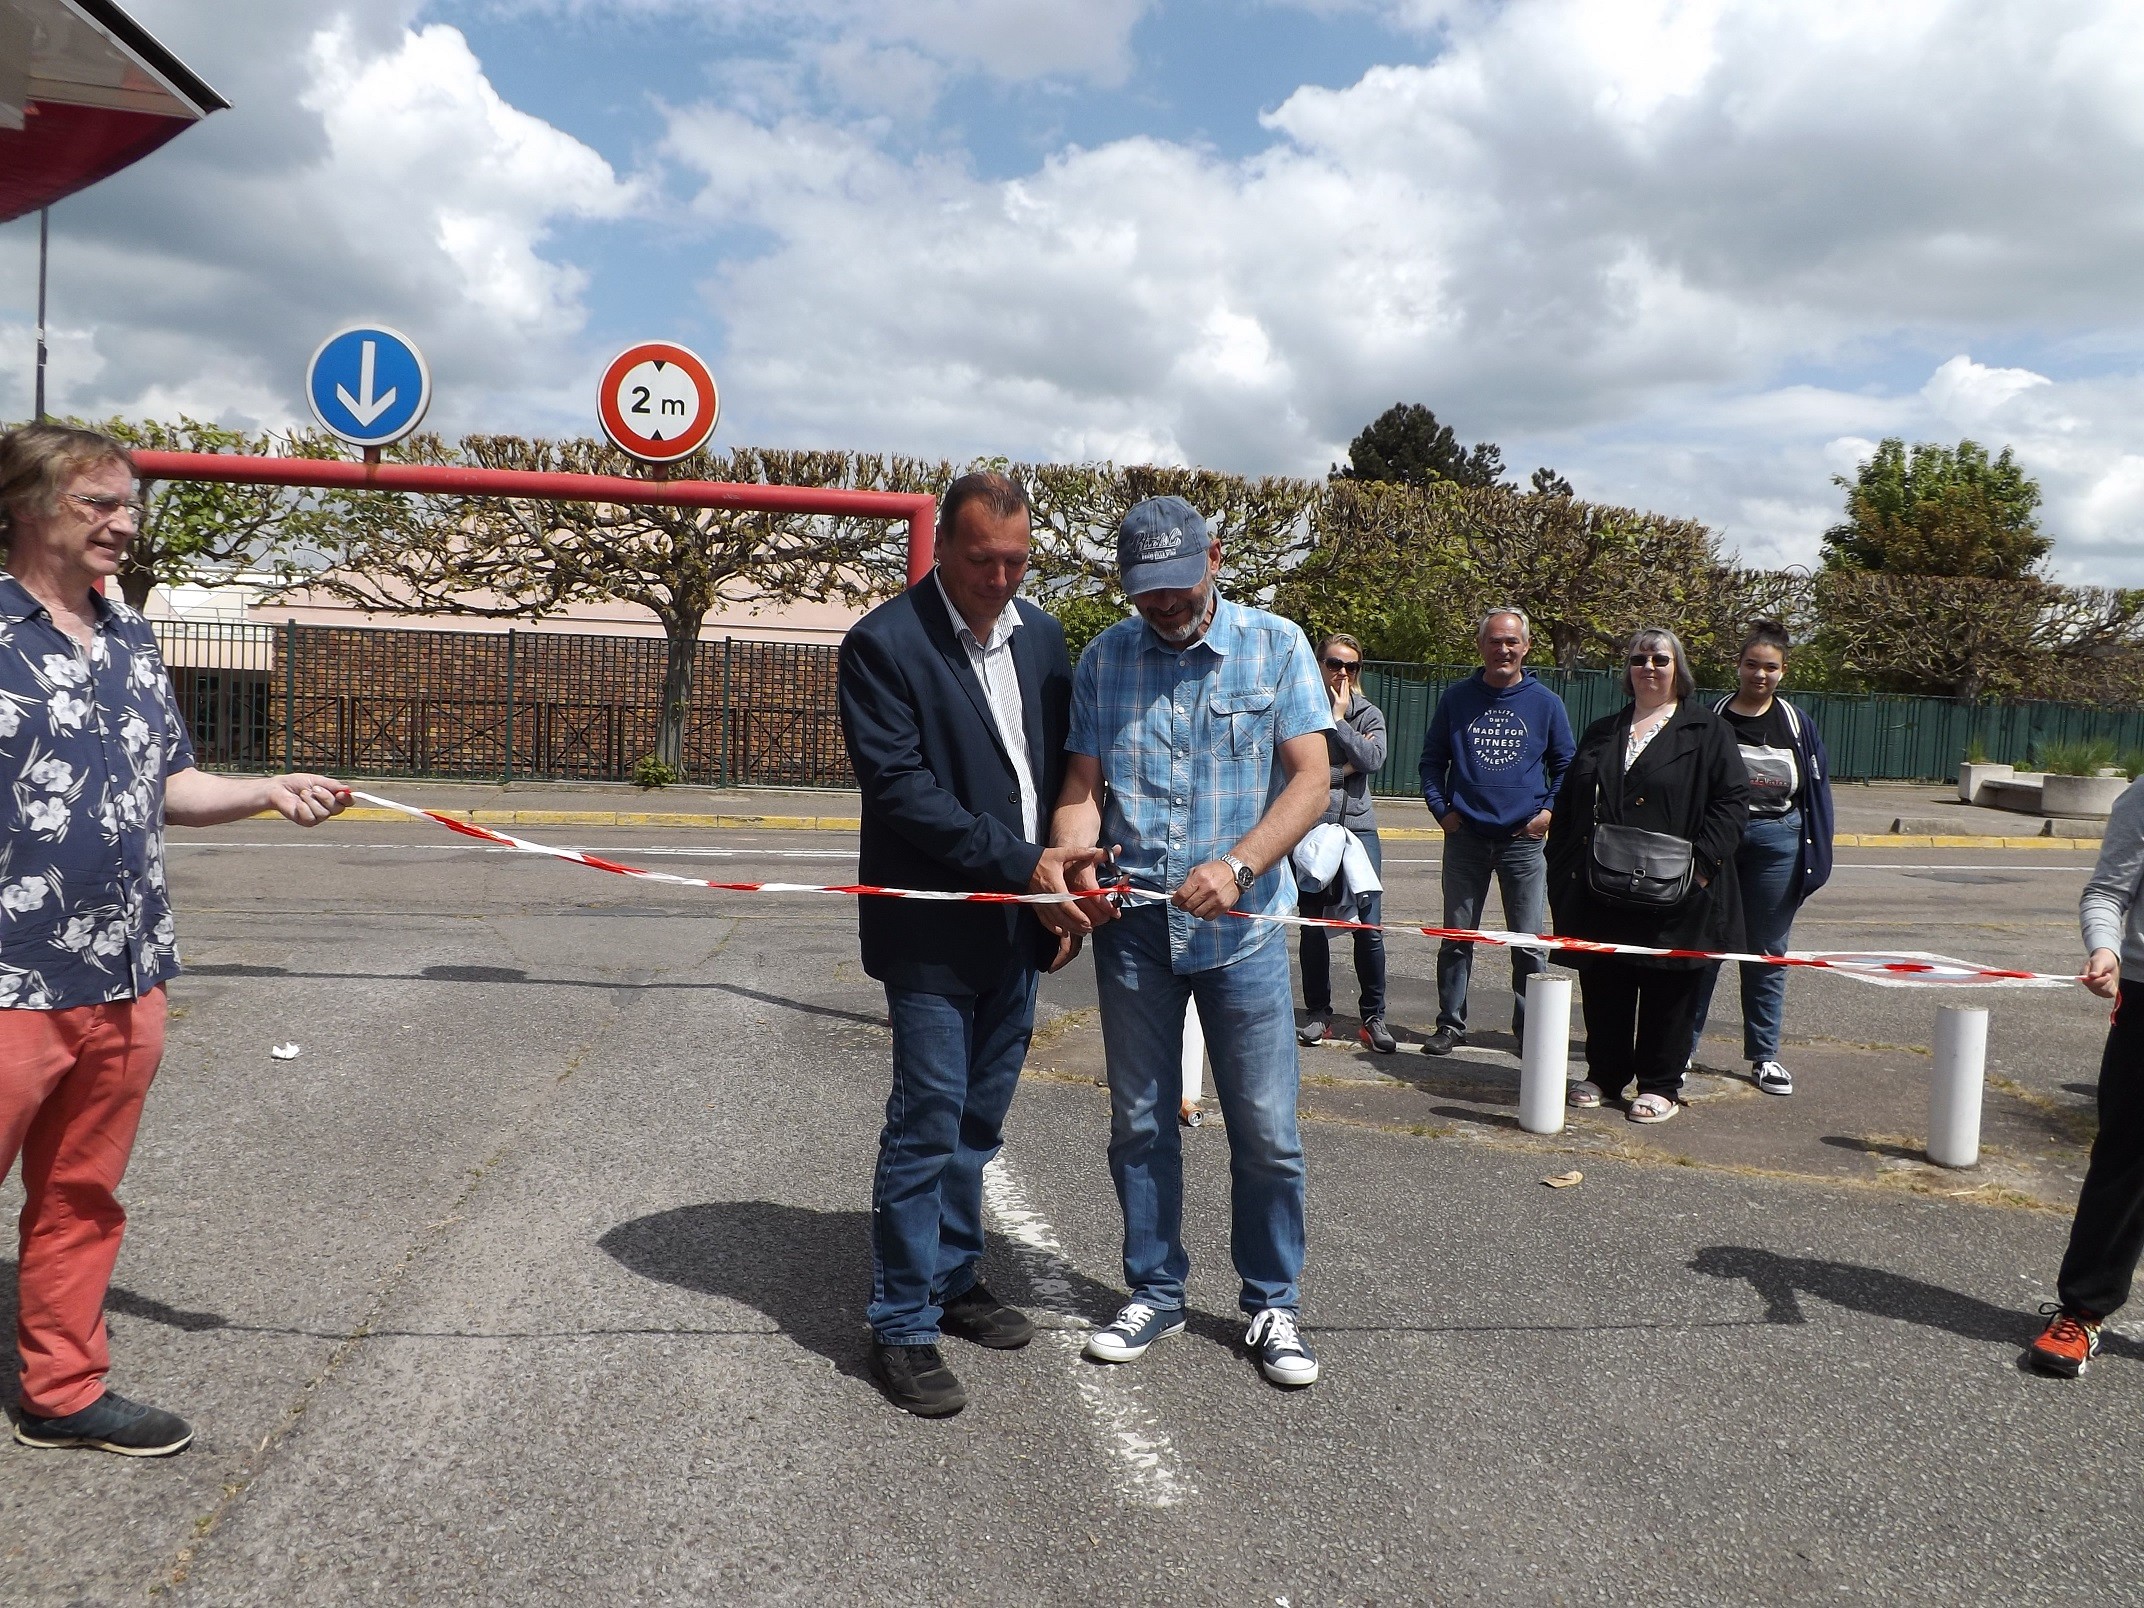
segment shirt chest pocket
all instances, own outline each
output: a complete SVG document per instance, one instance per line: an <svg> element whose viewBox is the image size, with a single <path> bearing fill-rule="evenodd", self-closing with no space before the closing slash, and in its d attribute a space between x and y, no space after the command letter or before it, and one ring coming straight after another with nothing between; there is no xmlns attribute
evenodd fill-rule
<svg viewBox="0 0 2144 1608"><path fill-rule="evenodd" d="M1219 689L1212 695L1210 704L1218 745L1223 753L1236 759L1254 759L1267 755L1271 746L1275 692L1272 688Z"/></svg>

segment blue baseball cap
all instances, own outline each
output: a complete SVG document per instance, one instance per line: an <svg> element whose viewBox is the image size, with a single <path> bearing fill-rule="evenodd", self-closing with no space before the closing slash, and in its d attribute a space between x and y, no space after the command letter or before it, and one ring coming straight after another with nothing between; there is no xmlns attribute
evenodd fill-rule
<svg viewBox="0 0 2144 1608"><path fill-rule="evenodd" d="M1196 587L1207 575L1210 540L1205 519L1186 500L1172 495L1147 499L1132 507L1118 526L1117 557L1122 587L1128 597L1159 590L1186 590Z"/></svg>

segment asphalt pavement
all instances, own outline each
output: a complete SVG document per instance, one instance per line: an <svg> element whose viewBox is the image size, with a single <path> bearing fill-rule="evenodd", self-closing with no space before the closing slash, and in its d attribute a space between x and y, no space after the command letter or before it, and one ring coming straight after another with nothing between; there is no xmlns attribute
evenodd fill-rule
<svg viewBox="0 0 2144 1608"><path fill-rule="evenodd" d="M2046 1381L2016 1366L2054 1275L2089 1122L2103 1012L2077 992L1992 992L1991 1121L2009 1121L1993 1184L1916 1160L1934 994L1798 976L1790 992L1788 1050L1805 1092L1774 1101L1742 1082L1727 980L1705 1053L1710 1091L1662 1131L1590 1119L1550 1142L1515 1131L1500 964L1481 964L1475 1040L1448 1062L1339 1048L1305 1053L1311 1244L1304 1316L1327 1377L1293 1396L1264 1384L1243 1354L1227 1253L1225 1133L1190 1132L1191 1330L1124 1370L1082 1363L1078 1337L1121 1299L1104 1093L1092 1081L1091 973L1084 961L1046 986L1043 1031L991 1181L991 1282L1047 1326L1013 1355L948 1344L975 1405L938 1424L895 1413L865 1380L866 1212L887 1055L882 996L856 965L852 911L839 899L694 893L510 855L416 825L250 823L173 839L185 976L173 988L172 1042L125 1191L133 1221L109 1306L117 1386L194 1418L197 1444L163 1463L0 1446L0 1601L28 1604L903 1602L1461 1602L1980 1601L2056 1592L2137 1601L2144 1562L2130 1474L2144 1448L2144 1340L2119 1330L2085 1381ZM2074 909L2087 854L1854 850L1796 930L1798 946L1921 949L2059 970L2077 963ZM723 880L845 880L854 840L838 831L704 834L597 828L539 835ZM1434 946L1394 937L1395 1020L1417 1041L1434 1017ZM1435 843L1388 855L1393 912L1434 916Z"/></svg>

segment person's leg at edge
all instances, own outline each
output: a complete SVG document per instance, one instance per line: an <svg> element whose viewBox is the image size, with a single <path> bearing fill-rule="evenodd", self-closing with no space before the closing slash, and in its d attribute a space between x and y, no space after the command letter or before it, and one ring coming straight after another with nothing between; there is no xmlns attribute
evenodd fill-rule
<svg viewBox="0 0 2144 1608"><path fill-rule="evenodd" d="M1702 967L1638 967L1636 1034L1634 1042L1634 1068L1639 1093L1652 1093L1680 1102L1682 1093L1685 1046L1689 1043L1691 1018L1703 976Z"/></svg>
<svg viewBox="0 0 2144 1608"><path fill-rule="evenodd" d="M956 1145L940 1185L941 1223L933 1304L941 1307L974 1286L985 1240L982 1197L982 1172L1001 1147L1003 1128L1031 1040L1039 973L1023 964L1014 968L999 986L975 998L966 1097L958 1125Z"/></svg>
<svg viewBox="0 0 2144 1608"><path fill-rule="evenodd" d="M1223 1113L1230 1152L1232 1256L1241 1281L1240 1305L1247 1314L1273 1307L1297 1308L1305 1244L1304 1212L1305 1172L1297 1118L1300 1066L1285 1010L1277 1003L1286 999L1286 949L1277 938L1266 941L1227 966L1199 972L1190 978L1206 1028L1217 1096Z"/></svg>
<svg viewBox="0 0 2144 1608"><path fill-rule="evenodd" d="M1181 1236L1182 1190L1181 1132L1175 1116L1181 1093L1183 1020L1191 994L1190 979L1172 971L1166 911L1150 906L1132 910L1096 931L1094 942L1099 1005L1111 1099L1111 1134L1108 1161L1124 1220L1123 1267L1131 1298L1168 1311L1182 1309L1189 1264ZM1284 1024L1287 1016L1288 986L1283 974L1274 995ZM1201 1013L1210 1056L1214 1056L1214 1023Z"/></svg>
<svg viewBox="0 0 2144 1608"><path fill-rule="evenodd" d="M1359 993L1359 1013L1364 1022L1385 1016L1387 1004L1387 984L1384 934L1380 931L1358 931L1354 936L1353 953ZM1378 832L1371 830L1358 833L1374 870L1382 873L1381 845ZM1370 896L1362 918L1374 928L1382 924L1382 897L1381 893Z"/></svg>
<svg viewBox="0 0 2144 1608"><path fill-rule="evenodd" d="M2103 1051L2098 1084L2099 1125L2057 1284L2062 1308L2074 1315L2103 1320L2127 1303L2140 1254L2144 1252L2144 983L2124 981Z"/></svg>
<svg viewBox="0 0 2144 1608"><path fill-rule="evenodd" d="M873 1288L866 1319L878 1341L889 1346L934 1344L943 1310L932 1294L940 1274L944 1179L958 1145L966 1101L976 1008L975 997L943 995L890 986L886 989L893 1042L893 1077L874 1180L872 1228Z"/></svg>
<svg viewBox="0 0 2144 1608"><path fill-rule="evenodd" d="M1600 1089L1604 1101L1614 1102L1635 1074L1634 1055L1638 994L1635 968L1617 956L1578 955L1575 963L1579 974L1582 1011L1585 1026L1588 1079Z"/></svg>
<svg viewBox="0 0 2144 1608"><path fill-rule="evenodd" d="M1463 828L1444 835L1441 873L1444 898L1444 926L1474 930L1478 925L1493 868L1493 847ZM1436 1026L1458 1035L1465 1034L1474 945L1447 940L1440 943L1438 954L1439 1013Z"/></svg>
<svg viewBox="0 0 2144 1608"><path fill-rule="evenodd" d="M21 1132L22 1179L26 1198L21 1221L17 1339L22 1361L21 1408L42 1418L63 1418L92 1405L103 1395L110 1356L103 1307L124 1234L125 1213L116 1196L137 1134L142 1108L163 1052L166 994L160 986L138 999L51 1013L0 1011L0 1019L43 1017L44 1027L8 1020L0 1053L8 1068L0 1077L12 1084L17 1033L36 1035L26 1048L47 1067L57 1052L68 1065Z"/></svg>
<svg viewBox="0 0 2144 1608"><path fill-rule="evenodd" d="M1801 825L1798 812L1775 820L1751 821L1736 860L1744 907L1747 945L1753 953L1785 955L1798 906L1795 896L1796 869L1799 861ZM1743 1025L1743 1057L1751 1064L1779 1059L1788 969L1744 962L1740 967Z"/></svg>
<svg viewBox="0 0 2144 1608"><path fill-rule="evenodd" d="M1518 836L1500 848L1498 863L1499 884L1506 914L1507 930L1541 934L1546 921L1547 873L1543 840ZM1527 987L1531 977L1547 969L1547 959L1544 951L1524 947L1511 949L1513 1000L1512 1029L1514 1037L1523 1040Z"/></svg>

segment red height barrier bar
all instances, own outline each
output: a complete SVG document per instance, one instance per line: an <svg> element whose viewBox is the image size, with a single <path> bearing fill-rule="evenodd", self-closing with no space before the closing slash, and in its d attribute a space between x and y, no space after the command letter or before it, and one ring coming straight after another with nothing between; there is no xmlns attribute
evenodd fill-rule
<svg viewBox="0 0 2144 1608"><path fill-rule="evenodd" d="M530 471L136 450L131 455L143 480L185 480L452 495L474 495L682 507L728 508L761 512L854 515L907 520L909 531L907 566L910 585L922 579L933 565L935 501L928 495L742 483L644 480L626 477Z"/></svg>

